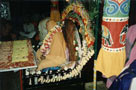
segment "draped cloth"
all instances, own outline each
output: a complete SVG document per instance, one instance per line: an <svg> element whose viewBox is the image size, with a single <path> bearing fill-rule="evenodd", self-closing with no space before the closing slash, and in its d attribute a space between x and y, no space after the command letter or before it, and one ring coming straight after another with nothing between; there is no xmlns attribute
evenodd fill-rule
<svg viewBox="0 0 136 90"><path fill-rule="evenodd" d="M41 70L45 68L52 67L60 66L60 65L65 63L66 61L66 53L65 55L66 48L66 44L64 39L63 36L62 32L57 32L53 37L53 39L51 43L50 50L50 52L46 55L45 59L41 60L40 57L42 54L38 49L37 54L37 56L40 61L39 66L38 64L38 69L36 70Z"/></svg>
<svg viewBox="0 0 136 90"><path fill-rule="evenodd" d="M126 38L126 54L127 58L126 62L126 66L131 64L135 59L136 61L136 24L131 26L130 26L127 33Z"/></svg>
<svg viewBox="0 0 136 90"><path fill-rule="evenodd" d="M48 34L48 30L47 29L46 24L49 20L51 18L47 17L49 18L46 18L40 21L38 27L40 40L42 42L47 34Z"/></svg>
<svg viewBox="0 0 136 90"><path fill-rule="evenodd" d="M135 84L136 80L136 67L135 69L136 64L136 60L132 60L135 62L132 62L128 68L124 69L124 71L115 79L113 83L109 89L110 90L136 90L136 85L135 87L136 82Z"/></svg>
<svg viewBox="0 0 136 90"><path fill-rule="evenodd" d="M104 5L104 10L102 24L102 46L99 52L99 54L97 60L96 66L96 70L102 72L103 75L107 77L116 76L118 76L123 68L125 63L126 58L125 43L126 34L128 29L128 20L129 8L130 0L105 0Z"/></svg>
<svg viewBox="0 0 136 90"><path fill-rule="evenodd" d="M63 35L62 31L60 27L61 26L56 25L56 22L51 20L51 21L48 22L47 27L48 33L45 38L44 37L43 43L39 50L37 52L37 57L39 61L38 65L38 69L36 70L41 70L45 68L52 67L54 67L59 66L65 62L66 62L66 45ZM48 39L48 40L45 39L49 38ZM46 51L46 55L45 53Z"/></svg>

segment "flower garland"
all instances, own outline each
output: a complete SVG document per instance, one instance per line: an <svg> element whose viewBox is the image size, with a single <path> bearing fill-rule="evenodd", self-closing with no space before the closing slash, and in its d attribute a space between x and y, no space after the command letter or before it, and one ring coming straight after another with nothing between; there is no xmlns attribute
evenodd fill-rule
<svg viewBox="0 0 136 90"><path fill-rule="evenodd" d="M63 22L66 18L69 19L73 20L73 21L77 19L78 21L79 19L75 17L77 16L74 16L74 19L72 15L68 16L69 12L73 10L80 16L82 17L82 22L80 21L78 22L80 25L84 33L82 33L82 37L83 35L84 37L82 41L81 54L80 60L78 62L74 68L69 71L69 68L65 67L66 68L62 69L57 70L54 74L53 71L51 71L43 73L41 71L35 72L32 71L33 75L38 76L36 77L34 77L34 79L30 78L29 79L29 85L33 85L32 84L32 80L34 80L33 82L35 82L35 78L36 78L37 82L37 83L44 84L44 83L57 82L63 80L65 80L69 78L69 79L73 77L75 77L79 75L80 75L81 71L84 66L89 60L93 55L94 53L94 51L92 47L93 47L94 40L94 36L91 34L90 33L91 29L90 28L90 24L89 17L82 4L78 2L74 3L73 3L69 5L63 13L62 16L62 20ZM60 32L62 31L60 26L55 26L48 34L45 38L43 42L43 44L40 49L44 54L44 55L48 54L48 53L50 50L51 41L53 36L56 32ZM26 70L26 75L30 74L32 73ZM76 47L76 52L77 50L79 54L78 48L80 47ZM41 76L39 78L38 74L39 75ZM82 23L83 21L83 25L81 25ZM43 76L46 75L48 76ZM68 71L70 72L67 72Z"/></svg>
<svg viewBox="0 0 136 90"><path fill-rule="evenodd" d="M50 47L53 37L55 34L55 33L60 32L62 32L62 30L60 26L59 25L55 25L48 33L44 39L43 42L42 47L41 45L40 50L43 54L45 57L50 51Z"/></svg>
<svg viewBox="0 0 136 90"><path fill-rule="evenodd" d="M73 22L77 22L78 24L79 26L80 24L80 28L79 32L83 35L84 35L84 31L85 27L82 21L82 19L78 14L74 13L69 13L66 18L67 19L69 19L73 21Z"/></svg>
<svg viewBox="0 0 136 90"><path fill-rule="evenodd" d="M69 73L63 71L66 71L69 69L67 68L63 68L66 70L62 71L64 70L57 70L55 74L52 74L51 70L49 73L48 71L44 73L40 72L42 71L35 72L35 70L29 71L29 69L26 70L25 75L35 75L34 79L30 78L29 79L29 85L32 85L32 82L33 82L34 82L35 84L35 78L37 79L37 82L36 83L40 83L41 84L53 82L56 82L68 79L69 78L75 77L79 75L80 74L83 67L89 60L89 58L91 58L93 56L94 52L94 50L92 50L90 51L87 47L86 40L83 40L82 43L83 43L83 47L81 48L82 50L82 56L80 60L80 62L77 66L76 64L76 67L72 69ZM47 75L46 77L43 75ZM63 72L63 75L61 73ZM40 75L40 78L39 76L38 75ZM36 76L38 76L37 78ZM32 80L34 80L34 81L33 81Z"/></svg>
<svg viewBox="0 0 136 90"><path fill-rule="evenodd" d="M94 43L94 39L93 35L89 34L90 32L91 34L90 24L91 26L90 20L89 22L90 18L89 20L89 15L82 4L76 1L76 2L69 5L65 10L64 12L63 10L62 17L62 21L64 21L65 20L67 16L70 11L74 11L76 13L80 16L82 17L82 22L84 23L85 31L84 29L85 33L84 38L86 39L88 48L92 46Z"/></svg>

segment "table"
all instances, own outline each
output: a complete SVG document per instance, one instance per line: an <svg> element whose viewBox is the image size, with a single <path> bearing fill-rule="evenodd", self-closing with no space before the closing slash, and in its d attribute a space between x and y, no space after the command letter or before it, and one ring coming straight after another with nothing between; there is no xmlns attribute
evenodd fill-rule
<svg viewBox="0 0 136 90"><path fill-rule="evenodd" d="M28 68L32 68L37 67L35 60L35 55L33 53L32 44L31 46L31 41L29 40L17 40L15 41L11 41L1 42L0 47L0 72L13 71L20 70ZM14 63L12 59L13 55L13 50L14 46L18 46L17 50L16 48L15 51L19 53L17 57L21 57L22 55L20 54L24 52L24 49L26 49L28 53L26 57L28 59L25 61L14 61ZM28 45L24 48L23 48L20 46L25 46L23 45ZM22 48L23 50L23 52L19 49ZM18 43L20 45L15 45Z"/></svg>
<svg viewBox="0 0 136 90"><path fill-rule="evenodd" d="M31 41L29 40L18 40L14 41L10 41L0 42L0 72L16 71L20 71L20 85L21 90L23 90L22 72L23 69L32 68L33 68L37 67L36 63L35 59L36 60L32 47ZM24 58L21 60L17 60L17 59L13 61L14 57L15 59L16 57L20 59L22 58L20 57ZM22 55L25 51L26 55L25 53L24 56ZM23 60L25 61L22 61Z"/></svg>

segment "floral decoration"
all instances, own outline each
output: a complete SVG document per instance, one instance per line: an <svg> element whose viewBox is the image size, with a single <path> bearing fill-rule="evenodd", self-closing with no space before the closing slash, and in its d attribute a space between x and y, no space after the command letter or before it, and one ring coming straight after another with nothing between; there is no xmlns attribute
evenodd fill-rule
<svg viewBox="0 0 136 90"><path fill-rule="evenodd" d="M81 53L81 58L80 56L79 61L78 59L74 68L70 68L66 66L63 68L59 69L55 71L48 71L44 72L38 71L38 72L27 70L26 70L25 74L28 75L35 75L35 77L33 78L29 78L29 85L33 85L31 84L36 82L35 81L37 81L37 83L41 84L53 82L58 82L63 80L70 79L70 78L80 76L81 71L84 66L90 59L93 55L94 54L93 45L94 41L94 37L91 32L91 28L90 26L91 24L89 20L89 16L87 12L81 3L77 2L74 2L67 7L62 14L62 22L64 22L66 18L67 19L71 19L72 21L76 21L80 24L80 28L79 32L80 32L83 38L81 47L77 46L76 47L76 52L78 52L77 54ZM43 42L43 44L40 49L43 54L45 55L49 53L50 49L51 42L54 34L57 32L61 32L62 30L60 26L57 25L48 33ZM79 17L75 16L71 14L72 15L68 14L72 11L82 18L83 19L79 19ZM74 43L76 44L77 42L75 41ZM80 47L80 49L82 50L78 51ZM82 21L79 21L80 20ZM63 26L63 23L62 24ZM41 76L38 76L39 75ZM36 80L35 79L36 77Z"/></svg>
<svg viewBox="0 0 136 90"><path fill-rule="evenodd" d="M84 28L85 33L84 38L86 39L88 48L94 44L94 39L93 35L89 34L90 32L91 34L91 30L90 25L91 25L89 15L82 4L80 2L76 2L71 4L63 11L62 16L62 20L63 22L66 18L69 12L73 11L79 15L80 17L81 15L82 21L84 24L85 30Z"/></svg>

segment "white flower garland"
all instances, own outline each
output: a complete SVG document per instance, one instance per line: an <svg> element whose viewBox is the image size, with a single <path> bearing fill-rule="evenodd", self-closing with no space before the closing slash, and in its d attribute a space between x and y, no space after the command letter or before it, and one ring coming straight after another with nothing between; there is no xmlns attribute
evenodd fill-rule
<svg viewBox="0 0 136 90"><path fill-rule="evenodd" d="M56 25L48 32L48 33L44 39L43 42L42 47L41 45L40 50L43 54L45 56L50 52L50 48L51 42L55 33L60 32L62 32L62 30L60 26Z"/></svg>
<svg viewBox="0 0 136 90"><path fill-rule="evenodd" d="M83 67L89 60L93 55L94 54L94 50L90 50L92 51L88 50L88 49L86 45L87 45L85 40L81 41L83 42L82 52L82 56L79 64L69 73L68 74L64 73L64 75L59 75L61 74L55 75L53 73L52 78L49 78L49 76L47 76L45 79L44 76L40 76L37 81L37 82L42 84L46 83L55 82L63 80L66 80L68 78L75 77L80 74ZM28 75L28 73L34 75L35 73L36 75L37 76L41 74L41 71L36 72L34 71L33 71L30 73L29 70L26 70L26 75ZM29 84L30 86L31 84L30 83L32 82L31 78L30 77ZM59 72L61 70L58 70L58 74ZM47 73L48 74L48 72L44 72ZM34 77L36 78L38 77Z"/></svg>

